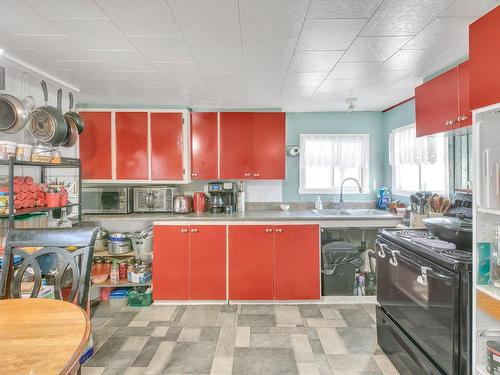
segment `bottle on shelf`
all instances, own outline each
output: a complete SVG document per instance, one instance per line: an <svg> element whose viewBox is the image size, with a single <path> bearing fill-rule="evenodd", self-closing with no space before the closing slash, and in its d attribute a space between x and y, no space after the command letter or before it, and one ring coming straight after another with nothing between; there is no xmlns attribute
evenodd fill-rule
<svg viewBox="0 0 500 375"><path fill-rule="evenodd" d="M500 287L500 224L497 224L496 228L495 239L492 243L491 249L490 262L490 284L496 287Z"/></svg>
<svg viewBox="0 0 500 375"><path fill-rule="evenodd" d="M118 284L119 280L119 267L117 262L116 259L113 259L113 263L111 267L110 276L110 280L112 284Z"/></svg>

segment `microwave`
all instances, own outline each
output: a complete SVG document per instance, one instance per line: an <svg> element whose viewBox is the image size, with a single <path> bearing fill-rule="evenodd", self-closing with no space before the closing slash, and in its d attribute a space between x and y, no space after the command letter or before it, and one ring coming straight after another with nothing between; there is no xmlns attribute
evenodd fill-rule
<svg viewBox="0 0 500 375"><path fill-rule="evenodd" d="M104 186L100 187L84 187L82 193L82 210L83 214L98 214L102 213L107 214L120 214L131 213L133 210L133 197L132 188L125 187Z"/></svg>
<svg viewBox="0 0 500 375"><path fill-rule="evenodd" d="M173 200L175 195L179 194L179 188L175 187L169 187L157 186L155 187L138 187L134 188L134 212L173 212Z"/></svg>

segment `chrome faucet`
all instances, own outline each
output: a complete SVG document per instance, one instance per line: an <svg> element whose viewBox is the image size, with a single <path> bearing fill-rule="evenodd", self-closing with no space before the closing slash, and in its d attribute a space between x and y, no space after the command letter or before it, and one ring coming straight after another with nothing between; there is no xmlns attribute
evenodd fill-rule
<svg viewBox="0 0 500 375"><path fill-rule="evenodd" d="M339 210L340 208L341 210L344 199L343 198L343 191L344 183L349 180L350 180L354 181L357 185L360 193L362 192L362 188L358 180L354 178L350 177L347 178L345 178L341 183L340 195L339 202Z"/></svg>

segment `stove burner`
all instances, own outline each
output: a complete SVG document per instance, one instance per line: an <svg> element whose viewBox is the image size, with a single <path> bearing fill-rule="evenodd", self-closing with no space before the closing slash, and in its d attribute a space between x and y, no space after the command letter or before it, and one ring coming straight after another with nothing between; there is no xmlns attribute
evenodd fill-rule
<svg viewBox="0 0 500 375"><path fill-rule="evenodd" d="M400 237L408 239L423 238L432 238L432 237L429 233L424 231L408 230L399 230L401 231L396 231L395 234Z"/></svg>
<svg viewBox="0 0 500 375"><path fill-rule="evenodd" d="M471 253L467 251L459 250L445 250L441 253L452 258L460 260L471 260Z"/></svg>

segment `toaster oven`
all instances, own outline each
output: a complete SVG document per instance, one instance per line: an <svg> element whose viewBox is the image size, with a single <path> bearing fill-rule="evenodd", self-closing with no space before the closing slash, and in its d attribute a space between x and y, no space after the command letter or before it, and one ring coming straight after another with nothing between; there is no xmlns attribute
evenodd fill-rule
<svg viewBox="0 0 500 375"><path fill-rule="evenodd" d="M174 187L164 187L157 186L153 187L138 187L134 188L134 212L173 212L173 197L178 194L180 188Z"/></svg>

